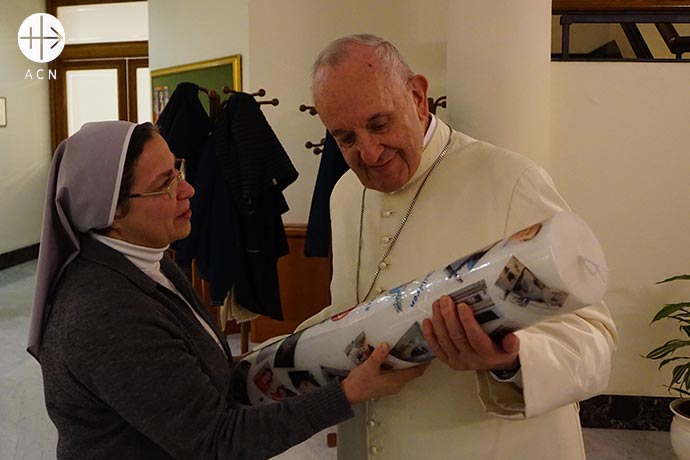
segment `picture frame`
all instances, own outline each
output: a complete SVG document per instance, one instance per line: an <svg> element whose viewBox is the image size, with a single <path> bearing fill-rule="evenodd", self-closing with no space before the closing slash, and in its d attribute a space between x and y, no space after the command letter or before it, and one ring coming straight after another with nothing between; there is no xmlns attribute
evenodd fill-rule
<svg viewBox="0 0 690 460"><path fill-rule="evenodd" d="M241 70L241 54L229 56L154 70L151 72L153 107L153 119L155 123L178 84L184 82L191 82L210 91L211 90L222 96L224 85L235 91L242 91ZM206 111L210 114L209 96L200 91L199 98Z"/></svg>
<svg viewBox="0 0 690 460"><path fill-rule="evenodd" d="M0 127L6 127L7 125L7 121L6 102L6 98L4 97L0 97Z"/></svg>

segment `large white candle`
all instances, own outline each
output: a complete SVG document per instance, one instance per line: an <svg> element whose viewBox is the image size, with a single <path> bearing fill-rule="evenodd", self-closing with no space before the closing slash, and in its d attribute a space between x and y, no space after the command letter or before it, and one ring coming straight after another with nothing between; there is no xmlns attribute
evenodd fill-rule
<svg viewBox="0 0 690 460"><path fill-rule="evenodd" d="M607 289L607 274L605 258L596 238L585 222L571 212L560 212L544 222L538 223L453 262L424 276L401 285L375 298L311 327L264 346L246 357L236 367L233 381L234 395L237 400L252 405L266 404L316 388L330 380L344 378L352 368L364 361L379 342L386 341L392 348L387 363L393 368L411 367L434 358L420 331L422 320L432 316L431 303L444 295L449 295L457 303L464 302L471 307L477 320L490 336L497 339L505 333L530 326L552 316L573 311L601 300Z"/></svg>

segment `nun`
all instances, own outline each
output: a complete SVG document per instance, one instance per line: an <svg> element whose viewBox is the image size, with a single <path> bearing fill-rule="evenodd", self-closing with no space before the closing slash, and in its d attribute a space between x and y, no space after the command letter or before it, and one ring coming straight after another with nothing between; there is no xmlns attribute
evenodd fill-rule
<svg viewBox="0 0 690 460"><path fill-rule="evenodd" d="M424 367L385 372L379 368L386 358L389 346L381 344L367 361L352 371L342 382L333 381L315 391L268 406L246 408L233 400L230 382L235 364L226 340L185 276L165 252L169 244L190 234L190 200L195 190L185 180L184 161L175 159L167 144L150 123L137 124L121 121L88 123L57 147L50 172L40 245L36 288L27 350L41 363L47 412L58 430L57 458L62 459L172 459L264 459L279 453L318 432L353 416L352 405L370 398L399 393L406 383L422 374Z"/></svg>

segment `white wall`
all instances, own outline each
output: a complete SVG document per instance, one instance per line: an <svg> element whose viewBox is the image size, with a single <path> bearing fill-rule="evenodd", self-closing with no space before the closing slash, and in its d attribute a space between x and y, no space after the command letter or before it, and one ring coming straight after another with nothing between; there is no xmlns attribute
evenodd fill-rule
<svg viewBox="0 0 690 460"><path fill-rule="evenodd" d="M668 339L676 328L662 324L647 327L654 313L665 302L689 298L687 289L656 286L652 283L671 275L690 271L690 214L688 210L689 136L686 123L690 118L690 94L687 90L690 68L687 63L608 63L548 62L551 1L533 0L515 5L508 0L487 1L451 0L449 9L448 64L449 117L458 128L535 158L551 173L559 189L575 211L588 221L598 236L607 255L610 273L610 288L606 299L620 332L619 350L614 355L612 380L607 392L617 394L668 395L659 385L667 382L671 371L657 372L655 363L639 357ZM547 147L546 158L530 151L530 145ZM494 15L499 19L492 28L474 26L487 23ZM539 118L548 113L547 129L539 129ZM544 40L545 48L536 42ZM464 49L471 45L476 51Z"/></svg>
<svg viewBox="0 0 690 460"><path fill-rule="evenodd" d="M550 119L550 101L549 96L551 3L547 0L534 0L519 2L508 0L495 0L480 2L472 0L450 0L448 14L448 34L447 85L450 121L455 128L477 138L520 152L547 168L549 159L548 135Z"/></svg>
<svg viewBox="0 0 690 460"><path fill-rule="evenodd" d="M45 12L45 2L41 0L27 0L19 2L4 2L0 16L0 97L6 97L7 113L7 127L0 128L0 169L2 176L0 183L0 214L2 221L0 228L0 254L31 245L39 242L47 176L51 155L48 80L25 80L26 71L30 69L35 78L36 70L42 69L47 77L47 66L34 63L25 58L18 48L17 32L23 20L32 13Z"/></svg>
<svg viewBox="0 0 690 460"><path fill-rule="evenodd" d="M412 0L382 0L374 2L365 0L335 1L311 0L292 0L288 2L277 2L273 0L251 0L250 5L250 31L251 77L246 89L252 91L262 87L268 91L267 97L278 97L280 106L265 108L264 112L300 174L298 180L285 191L291 210L283 216L286 223L306 223L319 161L304 145L306 141L318 142L325 134L325 129L318 118L298 110L300 104L311 105L310 76L312 63L319 51L332 40L346 34L366 32L382 36L397 45L414 71L425 74L430 80L430 95L437 97L445 94L446 25L445 19L447 0L431 0L423 2ZM439 109L439 113L442 117L444 109Z"/></svg>
<svg viewBox="0 0 690 460"><path fill-rule="evenodd" d="M250 64L250 57L248 53L248 32L249 28L248 9L249 0L206 0L191 2L187 0L148 0L149 22L149 68L153 70L195 62L213 59L238 54L242 54L243 82L248 79Z"/></svg>
<svg viewBox="0 0 690 460"><path fill-rule="evenodd" d="M668 394L656 385L668 382L669 372L659 373L654 362L643 360L639 357L678 333L669 325L648 325L656 310L667 301L681 300L680 289L654 286L654 282L676 274L690 272L690 225L688 176L690 172L690 136L687 125L690 115L690 93L686 90L690 77L690 66L686 63L588 63L558 62L552 64L553 119L551 171L557 184L572 206L590 222L605 249L610 269L610 289L606 299L619 328L621 339L615 358L610 391L617 394ZM690 297L690 290L685 289L685 301Z"/></svg>
<svg viewBox="0 0 690 460"><path fill-rule="evenodd" d="M149 0L149 52L151 69L156 69L238 53L242 55L243 71L243 89L251 93L263 87L267 92L266 98L279 98L279 106L264 106L264 113L300 173L298 180L285 191L291 210L283 216L285 223L306 223L319 161L304 145L306 141L318 142L326 132L319 119L297 109L302 104L311 105L310 78L311 65L318 52L331 40L348 33L367 32L378 34L398 45L414 70L425 74L430 80L430 95L437 97L445 94L446 23L445 18L447 0L431 0L423 3L413 0L352 1L294 0L283 2L272 0L203 0L192 3L182 0ZM199 16L201 11L212 11L197 22L188 21L188 17Z"/></svg>

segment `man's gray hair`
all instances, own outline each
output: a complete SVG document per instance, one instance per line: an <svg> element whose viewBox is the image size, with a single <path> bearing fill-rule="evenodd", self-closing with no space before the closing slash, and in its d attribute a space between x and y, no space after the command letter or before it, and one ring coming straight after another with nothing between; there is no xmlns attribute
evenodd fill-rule
<svg viewBox="0 0 690 460"><path fill-rule="evenodd" d="M380 59L383 66L389 72L391 77L399 80L401 84L405 85L414 74L398 50L393 44L386 40L377 36L369 34L353 34L336 39L323 49L317 57L313 65L312 72L312 82L316 78L319 71L322 67L336 65L350 54L350 46L356 44L375 47L376 56Z"/></svg>

